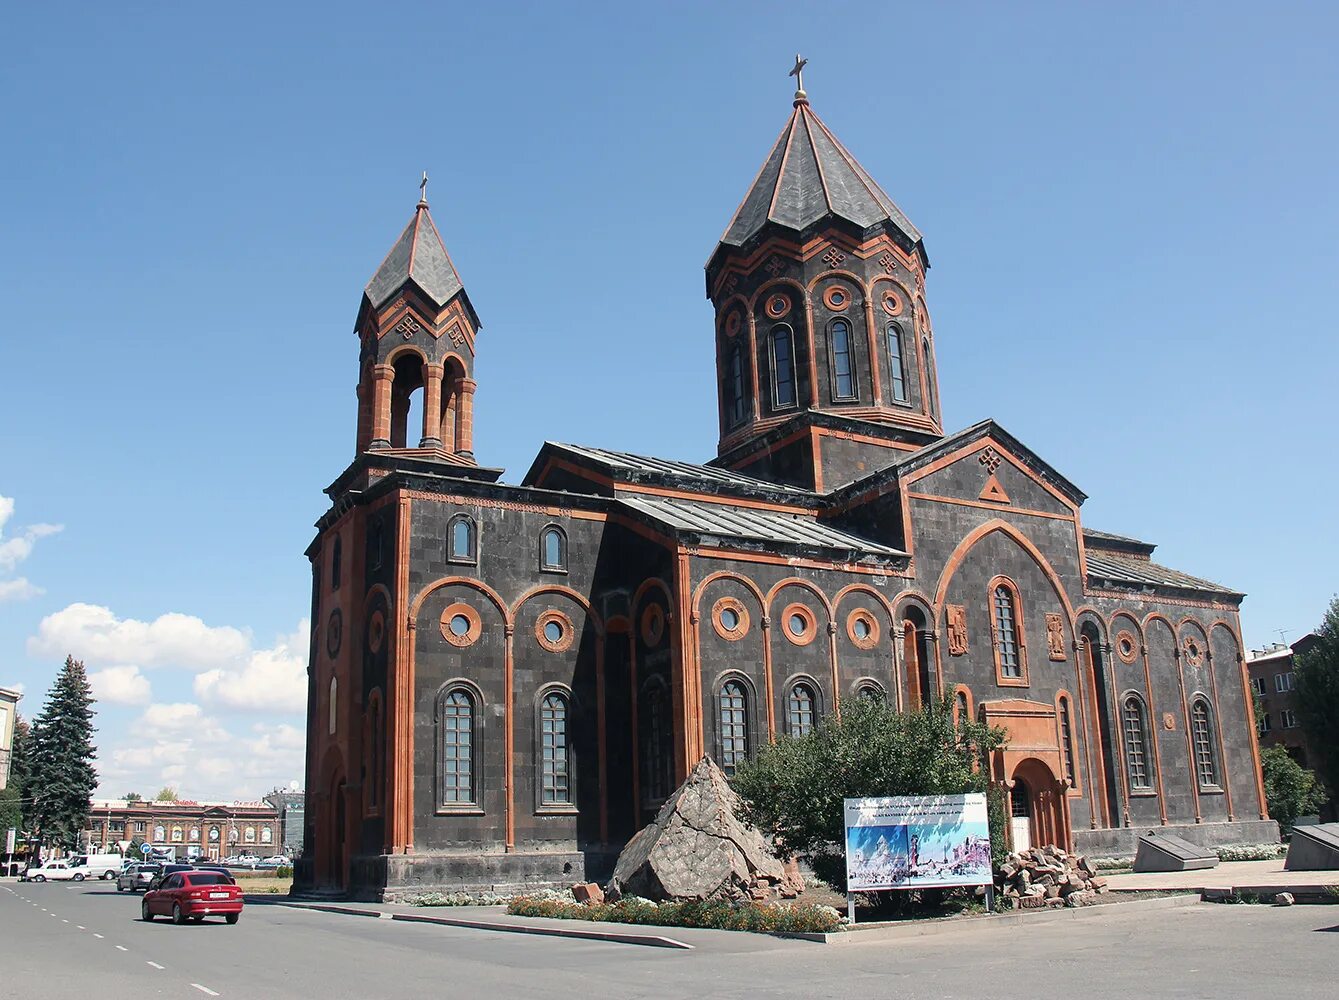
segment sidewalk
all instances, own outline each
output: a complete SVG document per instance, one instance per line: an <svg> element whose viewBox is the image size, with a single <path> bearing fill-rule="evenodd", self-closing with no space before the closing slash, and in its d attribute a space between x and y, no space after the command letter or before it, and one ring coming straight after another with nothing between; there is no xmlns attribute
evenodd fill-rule
<svg viewBox="0 0 1339 1000"><path fill-rule="evenodd" d="M1263 861L1223 862L1214 868L1180 872L1129 874L1106 876L1109 890L1116 892L1174 890L1214 893L1251 892L1261 896L1286 891L1296 894L1323 894L1331 887L1339 886L1339 871L1284 871L1284 858Z"/></svg>

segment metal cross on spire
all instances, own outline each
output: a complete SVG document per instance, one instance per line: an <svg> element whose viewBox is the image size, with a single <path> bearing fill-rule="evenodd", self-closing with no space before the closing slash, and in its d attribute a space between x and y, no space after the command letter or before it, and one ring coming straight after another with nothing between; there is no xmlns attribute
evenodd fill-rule
<svg viewBox="0 0 1339 1000"><path fill-rule="evenodd" d="M420 199L420 204L427 205L426 193L426 189L428 181L428 174L424 170L419 187L421 192Z"/></svg>
<svg viewBox="0 0 1339 1000"><path fill-rule="evenodd" d="M803 88L802 72L808 61L797 54L795 58L795 64L792 70L787 74L795 77L797 82L796 86L795 101L807 100L807 95Z"/></svg>

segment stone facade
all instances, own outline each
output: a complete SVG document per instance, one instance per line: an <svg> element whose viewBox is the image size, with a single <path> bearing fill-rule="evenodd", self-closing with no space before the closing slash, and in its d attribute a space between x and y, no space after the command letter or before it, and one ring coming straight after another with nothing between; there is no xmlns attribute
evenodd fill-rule
<svg viewBox="0 0 1339 1000"><path fill-rule="evenodd" d="M79 842L90 850L105 853L119 851L119 841L136 841L149 844L161 852L172 851L177 857L198 856L213 860L244 853L265 857L280 853L281 843L279 817L276 809L267 802L215 802L184 800L173 802L154 802L138 800L94 800L90 806L90 816Z"/></svg>
<svg viewBox="0 0 1339 1000"><path fill-rule="evenodd" d="M1132 853L1136 832L1165 827L1202 842L1258 842L1278 835L1265 814L1239 631L1240 593L1152 563L1152 544L1086 529L1079 514L1086 495L990 419L945 437L924 278L929 264L920 235L798 95L790 121L706 268L707 292L715 310L721 434L717 457L703 466L548 442L518 486L474 460L471 404L478 319L423 203L365 292L357 326L361 355L356 458L333 484L313 542L306 853L298 870L299 887L383 899L417 887L488 888L596 879L706 753L729 769L765 742L805 730L847 698L880 697L909 710L934 697L1009 730L1011 740L990 767L1010 797L1014 846L1047 843L1086 853ZM417 396L423 416L421 435L404 420Z"/></svg>

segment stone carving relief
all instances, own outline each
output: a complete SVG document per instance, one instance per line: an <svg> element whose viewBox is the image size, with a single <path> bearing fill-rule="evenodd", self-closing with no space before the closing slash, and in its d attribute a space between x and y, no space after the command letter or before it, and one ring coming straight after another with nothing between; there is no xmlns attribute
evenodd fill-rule
<svg viewBox="0 0 1339 1000"><path fill-rule="evenodd" d="M1045 617L1050 661L1063 661L1067 658L1065 649L1064 620L1062 615L1058 613L1047 613Z"/></svg>
<svg viewBox="0 0 1339 1000"><path fill-rule="evenodd" d="M955 656L963 655L967 652L968 642L965 607L960 605L948 605L946 609L947 613L949 653Z"/></svg>

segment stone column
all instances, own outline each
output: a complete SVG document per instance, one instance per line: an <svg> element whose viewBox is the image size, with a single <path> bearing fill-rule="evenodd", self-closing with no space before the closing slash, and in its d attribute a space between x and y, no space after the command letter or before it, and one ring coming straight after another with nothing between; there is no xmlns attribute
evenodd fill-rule
<svg viewBox="0 0 1339 1000"><path fill-rule="evenodd" d="M372 435L369 450L385 449L390 447L391 423L391 403L393 383L395 374L393 365L378 365L374 367Z"/></svg>
<svg viewBox="0 0 1339 1000"><path fill-rule="evenodd" d="M472 440L472 411L473 395L477 387L477 382L469 378L460 378L456 418L455 448L456 454L473 459Z"/></svg>
<svg viewBox="0 0 1339 1000"><path fill-rule="evenodd" d="M441 428L441 392L444 369L442 364L426 364L423 369L425 381L422 438L419 443L418 448L442 448Z"/></svg>

